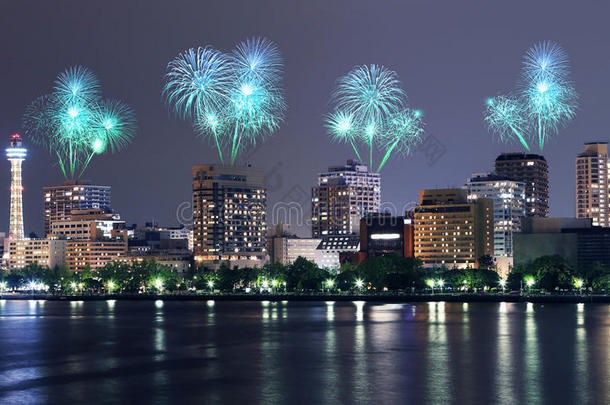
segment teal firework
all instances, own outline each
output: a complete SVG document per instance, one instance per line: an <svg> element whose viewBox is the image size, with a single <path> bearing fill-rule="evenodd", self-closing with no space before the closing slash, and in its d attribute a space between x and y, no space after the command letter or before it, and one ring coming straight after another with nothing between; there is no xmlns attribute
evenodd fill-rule
<svg viewBox="0 0 610 405"><path fill-rule="evenodd" d="M419 141L423 133L423 125L420 112L407 108L406 95L395 72L379 65L356 66L346 75L339 78L331 97L331 102L334 106L334 111L325 116L325 125L332 140L350 144L358 158L362 161L359 149L363 143L368 150L368 166L373 167L373 151L378 148L383 157L376 170L381 171L393 151L399 151L407 155Z"/></svg>
<svg viewBox="0 0 610 405"><path fill-rule="evenodd" d="M167 104L177 114L192 123L197 134L212 140L218 152L220 160L224 163L223 151L228 152L232 165L240 153L276 131L284 118L286 108L282 86L283 70L283 62L278 48L270 41L264 38L252 38L240 43L231 54L224 54L210 47L191 49L181 54L168 64L163 92Z"/></svg>
<svg viewBox="0 0 610 405"><path fill-rule="evenodd" d="M541 151L549 139L558 134L560 128L566 125L576 115L578 96L571 79L569 61L566 53L558 44L551 42L542 42L530 48L525 54L518 88L514 96L500 96L490 100L486 108L485 119L491 132L496 133L501 141L518 140L528 152L532 142L537 143Z"/></svg>
<svg viewBox="0 0 610 405"><path fill-rule="evenodd" d="M127 145L135 134L136 128L135 116L130 107L119 101L101 99L101 86L95 75L85 67L75 66L67 69L58 75L52 93L38 98L27 107L23 119L25 134L36 144L47 148L53 156L58 159L58 164L64 176L71 179L80 177L85 171L94 155L100 155L109 150L113 152L118 151Z"/></svg>

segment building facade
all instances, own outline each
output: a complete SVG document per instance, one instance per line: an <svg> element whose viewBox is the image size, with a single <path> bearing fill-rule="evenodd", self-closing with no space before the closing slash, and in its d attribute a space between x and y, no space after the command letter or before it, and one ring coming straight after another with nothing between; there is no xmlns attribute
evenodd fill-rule
<svg viewBox="0 0 610 405"><path fill-rule="evenodd" d="M577 156L576 163L576 218L591 218L594 226L610 227L610 163L608 159L608 142L585 143L585 151Z"/></svg>
<svg viewBox="0 0 610 405"><path fill-rule="evenodd" d="M507 177L488 173L486 174L473 174L472 178L467 182L468 200L473 202L480 198L485 198L493 201L494 235L494 258L513 257L513 248L512 243L513 237L513 233L520 231L521 218L525 216L525 187L524 183L511 180Z"/></svg>
<svg viewBox="0 0 610 405"><path fill-rule="evenodd" d="M506 153L500 155L495 162L495 173L501 176L505 176L509 179L523 183L525 187L525 215L535 217L547 217L549 213L549 195L548 164L543 156L534 154L516 153Z"/></svg>
<svg viewBox="0 0 610 405"><path fill-rule="evenodd" d="M17 239L5 238L5 252L7 259L8 268L12 270L19 269L31 264L36 264L51 268L65 264L65 258L66 241L54 239Z"/></svg>
<svg viewBox="0 0 610 405"><path fill-rule="evenodd" d="M66 220L70 219L70 215L73 210L96 209L100 209L105 210L110 208L111 202L111 186L104 186L92 185L91 182L79 180L77 181L69 180L58 186L47 186L43 188L44 224L44 231L46 236L51 233L51 226L52 222Z"/></svg>
<svg viewBox="0 0 610 405"><path fill-rule="evenodd" d="M331 235L323 237L317 248L316 260L315 261L318 266L323 269L338 271L341 265L340 258L341 254L352 254L358 252L359 248L359 235L349 234L351 235Z"/></svg>
<svg viewBox="0 0 610 405"><path fill-rule="evenodd" d="M65 263L71 271L81 271L88 267L93 271L101 269L108 263L119 260L126 255L128 247L127 240L116 239L114 240L71 240L65 241Z"/></svg>
<svg viewBox="0 0 610 405"><path fill-rule="evenodd" d="M328 235L341 235L357 233L360 220L366 213L374 213L379 210L381 198L381 178L379 173L369 172L368 167L354 160L348 160L346 166L330 167L327 172L319 174L318 185L312 188L312 237L318 238Z"/></svg>
<svg viewBox="0 0 610 405"><path fill-rule="evenodd" d="M467 189L438 189L420 191L420 203L413 212L414 234L414 255L421 259L425 267L440 267L459 268L478 267L478 259L483 256L494 254L493 200L480 198L472 202L467 201Z"/></svg>
<svg viewBox="0 0 610 405"><path fill-rule="evenodd" d="M107 238L112 238L114 229L118 227L125 227L125 222L120 220L119 215L98 209L89 209L87 210L73 210L70 214L70 219L59 220L51 222L51 229L50 233L54 236L67 239L80 240L97 240Z"/></svg>
<svg viewBox="0 0 610 405"><path fill-rule="evenodd" d="M216 165L195 165L193 169L193 223L194 255L198 263L213 266L219 266L221 262L228 262L232 266L262 266L267 259L266 244L266 183L264 170L246 166L240 167Z"/></svg>
<svg viewBox="0 0 610 405"><path fill-rule="evenodd" d="M582 271L590 270L595 264L610 265L610 228L597 226L593 226L590 218L575 219L571 218L526 218L522 232L514 234L515 250L515 265L525 265L542 256L548 256L559 255L567 261L575 268Z"/></svg>

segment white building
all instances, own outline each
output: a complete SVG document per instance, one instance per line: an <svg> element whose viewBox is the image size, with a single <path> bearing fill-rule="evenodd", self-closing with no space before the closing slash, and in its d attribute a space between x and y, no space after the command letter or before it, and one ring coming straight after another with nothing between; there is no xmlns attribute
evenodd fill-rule
<svg viewBox="0 0 610 405"><path fill-rule="evenodd" d="M525 214L525 185L521 182L510 180L506 177L487 173L473 173L472 178L467 182L466 186L468 190L468 199L471 201L481 198L491 199L493 202L494 214L494 257L513 257L513 245L512 241L514 232L519 232L521 228L521 219Z"/></svg>
<svg viewBox="0 0 610 405"><path fill-rule="evenodd" d="M359 250L360 246L359 235L332 235L324 237L317 247L316 263L320 268L338 271L340 268L340 259L339 257L341 252L355 252Z"/></svg>
<svg viewBox="0 0 610 405"><path fill-rule="evenodd" d="M585 151L579 154L576 160L576 218L591 218L594 226L610 227L610 163L608 155L608 142L594 142L585 144Z"/></svg>
<svg viewBox="0 0 610 405"><path fill-rule="evenodd" d="M272 262L284 264L292 264L298 257L302 257L310 261L315 262L317 258L317 248L321 241L321 239L313 238L303 238L280 236L271 238L272 248L270 254Z"/></svg>

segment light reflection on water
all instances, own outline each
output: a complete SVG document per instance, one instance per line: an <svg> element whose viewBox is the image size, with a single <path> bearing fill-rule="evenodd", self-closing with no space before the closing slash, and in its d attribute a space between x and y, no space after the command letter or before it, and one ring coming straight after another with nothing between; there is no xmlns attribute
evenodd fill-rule
<svg viewBox="0 0 610 405"><path fill-rule="evenodd" d="M610 306L589 304L555 305L505 303L457 303L385 304L360 302L258 302L86 301L0 301L0 403L92 401L90 393L109 402L164 403L168 402L235 403L365 403L574 403L610 403Z"/></svg>

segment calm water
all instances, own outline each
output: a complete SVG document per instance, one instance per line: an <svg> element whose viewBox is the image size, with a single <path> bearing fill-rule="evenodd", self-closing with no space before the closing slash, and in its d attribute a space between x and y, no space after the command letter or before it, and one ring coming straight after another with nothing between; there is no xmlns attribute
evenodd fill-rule
<svg viewBox="0 0 610 405"><path fill-rule="evenodd" d="M0 403L128 403L305 403L312 404L335 403L573 403L610 404L610 305L551 305L501 303L446 303L400 304L260 302L140 302L118 301L80 302L0 301Z"/></svg>

